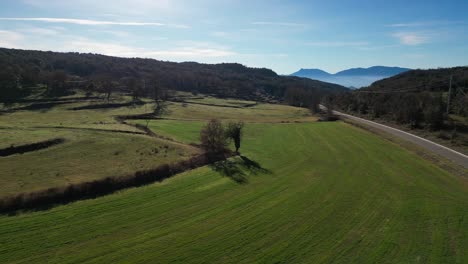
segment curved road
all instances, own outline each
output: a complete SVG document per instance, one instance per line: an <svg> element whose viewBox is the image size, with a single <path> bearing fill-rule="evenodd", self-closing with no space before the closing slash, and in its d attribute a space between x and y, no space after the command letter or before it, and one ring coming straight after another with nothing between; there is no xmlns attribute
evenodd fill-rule
<svg viewBox="0 0 468 264"><path fill-rule="evenodd" d="M456 151L436 143L404 131L361 118L350 115L336 111L333 111L336 115L345 117L359 122L384 131L396 136L404 139L414 143L426 149L442 156L462 166L466 169L468 169L468 156ZM320 108L326 109L324 106L320 105Z"/></svg>

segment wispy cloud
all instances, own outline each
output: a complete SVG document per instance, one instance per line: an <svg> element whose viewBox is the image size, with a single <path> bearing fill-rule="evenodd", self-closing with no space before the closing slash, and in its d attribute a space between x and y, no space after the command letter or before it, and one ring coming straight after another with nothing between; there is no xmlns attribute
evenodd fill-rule
<svg viewBox="0 0 468 264"><path fill-rule="evenodd" d="M274 26L278 26L295 27L303 27L307 26L307 24L299 23L283 22L279 22L261 21L251 22L252 25L259 25Z"/></svg>
<svg viewBox="0 0 468 264"><path fill-rule="evenodd" d="M61 33L58 28L49 28L33 27L29 27L31 28L20 29L20 31L25 32L29 34L41 35L52 36L57 35Z"/></svg>
<svg viewBox="0 0 468 264"><path fill-rule="evenodd" d="M207 48L185 47L180 48L167 50L156 51L152 51L145 53L150 57L166 57L175 58L182 57L187 58L214 57L227 57L235 55L236 53L229 50L218 49L214 48Z"/></svg>
<svg viewBox="0 0 468 264"><path fill-rule="evenodd" d="M235 54L236 53L226 48L210 47L188 46L179 47L171 49L165 49L157 50L133 47L118 44L94 41L84 38L69 41L65 46L69 49L74 51L99 53L107 55L129 57L144 57L160 59L184 60L191 59L202 58L227 57Z"/></svg>
<svg viewBox="0 0 468 264"><path fill-rule="evenodd" d="M101 34L101 33L111 35L115 37L122 38L126 38L131 36L131 34L130 33L126 31L108 30L95 30L93 29L88 31L93 32Z"/></svg>
<svg viewBox="0 0 468 264"><path fill-rule="evenodd" d="M28 29L30 33L24 34L12 31L0 30L0 47L29 49L40 50L51 50L63 52L69 52L96 53L113 56L126 57L139 57L178 61L197 60L201 61L209 59L226 58L237 54L228 47L225 47L206 42L187 41L175 43L172 48L167 49L145 48L118 44L107 41L98 41L83 37L79 37L66 35L62 35L63 39L57 39L53 43L43 44L49 40L48 35L42 33L49 33L36 28L34 29Z"/></svg>
<svg viewBox="0 0 468 264"><path fill-rule="evenodd" d="M359 47L360 50L364 50L368 51L379 50L395 48L402 46L399 44L389 44L391 45L387 45L371 46L365 46Z"/></svg>
<svg viewBox="0 0 468 264"><path fill-rule="evenodd" d="M68 18L51 18L44 17L40 18L0 18L0 20L9 21L27 21L46 22L51 23L74 24L78 25L99 26L113 25L126 26L168 26L178 28L188 28L188 25L167 24L154 22L133 22L135 21L127 22L112 21L100 20L78 19Z"/></svg>
<svg viewBox="0 0 468 264"><path fill-rule="evenodd" d="M15 0L21 2L36 8L70 11L78 11L99 14L99 15L106 14L118 15L127 14L137 15L150 14L157 15L171 13L174 9L177 10L181 9L185 3L177 3L180 1L168 0L134 0L130 1L126 0L114 0L110 3L107 1L85 0L75 0L71 1L61 0Z"/></svg>
<svg viewBox="0 0 468 264"><path fill-rule="evenodd" d="M398 39L401 44L411 46L415 46L427 43L430 41L430 37L427 34L419 32L396 32L398 33L393 33L392 36Z"/></svg>
<svg viewBox="0 0 468 264"><path fill-rule="evenodd" d="M11 48L21 48L20 44L18 43L24 39L24 36L21 34L16 32L4 30L0 30L0 47Z"/></svg>
<svg viewBox="0 0 468 264"><path fill-rule="evenodd" d="M325 41L321 42L308 42L304 44L308 46L323 47L360 47L369 45L369 43L360 41L361 42L356 42L350 41L352 42L340 41Z"/></svg>
<svg viewBox="0 0 468 264"><path fill-rule="evenodd" d="M463 21L421 21L417 22L413 22L397 23L385 25L388 27L400 28L417 27L421 27L440 26L459 25L467 24L467 22Z"/></svg>
<svg viewBox="0 0 468 264"><path fill-rule="evenodd" d="M412 27L425 26L430 25L426 22L413 22L411 23L398 23L386 25L388 27L395 27L399 28L404 27Z"/></svg>
<svg viewBox="0 0 468 264"><path fill-rule="evenodd" d="M231 35L227 32L223 31L214 31L216 32L211 32L211 35L217 37L225 38L230 36Z"/></svg>
<svg viewBox="0 0 468 264"><path fill-rule="evenodd" d="M284 53L241 53L243 54L238 54L242 57L249 57L253 58L257 57L266 58L264 57L280 58L284 58L289 57L289 55Z"/></svg>

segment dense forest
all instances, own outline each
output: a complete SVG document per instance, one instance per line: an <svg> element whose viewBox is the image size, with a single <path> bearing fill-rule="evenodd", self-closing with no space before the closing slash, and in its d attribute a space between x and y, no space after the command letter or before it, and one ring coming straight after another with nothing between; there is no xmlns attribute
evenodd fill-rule
<svg viewBox="0 0 468 264"><path fill-rule="evenodd" d="M280 76L271 70L263 68L249 68L237 63L205 64L190 62L178 63L139 58L123 58L92 54L47 52L0 48L0 101L5 103L12 102L28 95L31 88L41 84L47 87L46 95L53 96L66 94L76 87L91 92L101 92L109 95L113 92L124 92L133 94L135 97L148 95L151 90L150 86L158 86L164 89L216 95L222 97L232 97L264 101L283 100L289 90L311 93L316 98L335 92L348 90L342 86L304 78Z"/></svg>
<svg viewBox="0 0 468 264"><path fill-rule="evenodd" d="M408 125L412 128L426 128L431 130L450 129L457 129L457 123L460 129L464 129L468 115L468 67L457 67L453 68L422 70L413 70L375 82L371 86L353 91L332 96L333 105L340 110L372 118L379 118L402 124Z"/></svg>

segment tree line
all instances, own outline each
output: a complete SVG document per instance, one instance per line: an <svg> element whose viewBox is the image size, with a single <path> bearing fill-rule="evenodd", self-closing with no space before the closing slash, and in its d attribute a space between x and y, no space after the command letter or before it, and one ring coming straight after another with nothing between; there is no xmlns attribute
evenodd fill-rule
<svg viewBox="0 0 468 264"><path fill-rule="evenodd" d="M261 101L267 101L282 100L287 90L291 88L298 88L319 94L347 90L341 86L303 78L287 76L280 76L271 70L263 68L250 68L237 63L204 64L189 62L178 63L139 58L122 58L92 54L47 52L10 49L0 48L0 102L6 103L16 101L29 94L33 86L44 85L47 96L57 96L69 93L76 88L104 94L107 99L114 92L124 92L132 95L136 98L144 96L150 96L153 91L151 85L161 87L165 90L174 90L215 95L219 97L229 97Z"/></svg>
<svg viewBox="0 0 468 264"><path fill-rule="evenodd" d="M454 120L451 114L467 120L468 116L468 67L448 68L410 71L378 81L368 87L340 94L336 94L330 97L333 106L343 111L368 117L389 120L396 123L408 125L412 128L426 128L431 130L456 129L458 124L458 129L466 129L467 121L461 122Z"/></svg>

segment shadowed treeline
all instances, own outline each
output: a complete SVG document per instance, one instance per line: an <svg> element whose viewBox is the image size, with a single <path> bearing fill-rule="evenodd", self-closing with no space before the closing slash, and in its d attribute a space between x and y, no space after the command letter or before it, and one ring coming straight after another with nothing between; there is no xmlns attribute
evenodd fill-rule
<svg viewBox="0 0 468 264"><path fill-rule="evenodd" d="M216 156L208 156L204 154L196 156L188 160L178 162L170 164L164 164L152 169L137 172L133 174L119 177L108 177L88 182L77 183L62 187L53 188L32 192L18 194L5 197L0 199L0 212L13 214L19 210L44 210L60 204L66 204L70 202L83 199L92 198L112 193L119 190L131 187L136 187L156 182L162 181L176 174L192 169L206 165L210 163L226 159L232 153L226 153Z"/></svg>

